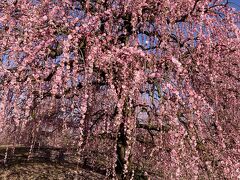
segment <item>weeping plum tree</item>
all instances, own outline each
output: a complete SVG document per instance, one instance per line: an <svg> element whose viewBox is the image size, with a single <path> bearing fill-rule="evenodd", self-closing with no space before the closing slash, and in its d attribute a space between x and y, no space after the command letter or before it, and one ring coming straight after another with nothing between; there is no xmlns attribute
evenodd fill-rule
<svg viewBox="0 0 240 180"><path fill-rule="evenodd" d="M84 1L70 0L2 0L0 5L0 141L2 145L18 144L31 147L56 147L68 150L73 149L79 162L89 167L97 166L108 178L128 179L132 178L175 179L235 179L240 176L239 161L240 157L239 120L239 97L240 79L239 75L240 35L239 25L240 13L231 7L229 1L217 0L168 0L164 1L152 0L88 0Z"/></svg>

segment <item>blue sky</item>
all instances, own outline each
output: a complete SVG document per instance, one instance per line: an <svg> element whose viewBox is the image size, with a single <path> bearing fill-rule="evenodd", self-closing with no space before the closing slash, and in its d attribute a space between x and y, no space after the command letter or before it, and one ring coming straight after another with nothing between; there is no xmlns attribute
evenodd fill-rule
<svg viewBox="0 0 240 180"><path fill-rule="evenodd" d="M231 0L229 2L232 4L230 5L234 7L238 10L240 10L240 0Z"/></svg>

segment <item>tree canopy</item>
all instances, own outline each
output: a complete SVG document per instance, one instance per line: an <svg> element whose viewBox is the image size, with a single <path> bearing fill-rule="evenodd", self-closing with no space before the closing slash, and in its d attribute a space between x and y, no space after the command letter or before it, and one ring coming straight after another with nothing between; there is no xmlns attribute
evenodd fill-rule
<svg viewBox="0 0 240 180"><path fill-rule="evenodd" d="M239 179L240 140L239 135L239 119L240 59L240 31L239 26L240 12L231 7L229 1L217 0L99 0L2 0L0 6L0 144L21 144L32 147L43 146L71 149L76 148L79 162L97 164L102 161L101 167L109 178L127 179L140 177L175 179Z"/></svg>

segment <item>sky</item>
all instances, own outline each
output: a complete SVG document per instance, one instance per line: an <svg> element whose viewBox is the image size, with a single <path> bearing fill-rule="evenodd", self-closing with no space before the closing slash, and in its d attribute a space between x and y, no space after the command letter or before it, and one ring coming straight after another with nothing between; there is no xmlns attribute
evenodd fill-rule
<svg viewBox="0 0 240 180"><path fill-rule="evenodd" d="M229 0L230 3L232 7L237 8L235 9L240 10L240 0Z"/></svg>

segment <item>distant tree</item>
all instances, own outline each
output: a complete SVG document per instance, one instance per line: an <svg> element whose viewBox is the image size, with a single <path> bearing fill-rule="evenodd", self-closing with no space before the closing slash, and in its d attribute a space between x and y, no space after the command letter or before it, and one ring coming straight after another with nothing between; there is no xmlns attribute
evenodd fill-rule
<svg viewBox="0 0 240 180"><path fill-rule="evenodd" d="M0 144L22 144L33 147L38 146L60 147L64 149L77 148L79 161L96 166L103 158L105 163L101 166L110 178L127 179L133 178L174 179L236 179L240 173L239 165L240 153L239 123L240 55L240 31L239 26L240 14L230 6L228 1L218 0L168 0L164 1L152 0L71 0L27 0L7 1L1 0L0 7Z"/></svg>

